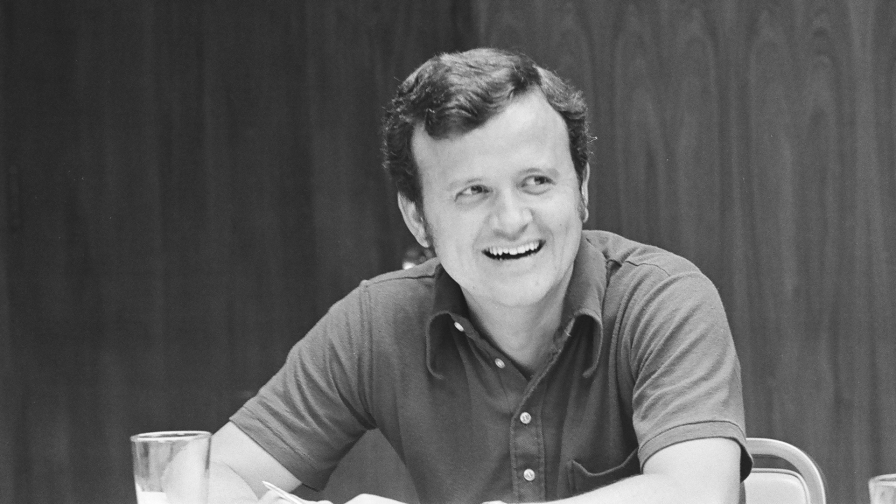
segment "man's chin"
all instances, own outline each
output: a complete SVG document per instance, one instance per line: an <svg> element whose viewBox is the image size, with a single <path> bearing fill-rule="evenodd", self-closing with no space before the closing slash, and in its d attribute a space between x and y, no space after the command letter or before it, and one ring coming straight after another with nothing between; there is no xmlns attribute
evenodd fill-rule
<svg viewBox="0 0 896 504"><path fill-rule="evenodd" d="M551 287L554 283L555 279L545 271L530 264L524 265L520 264L521 268L512 270L488 267L484 268L478 268L474 274L469 274L455 278L461 286L467 296L474 296L475 302L510 308L518 308L536 306L544 302L550 295Z"/></svg>

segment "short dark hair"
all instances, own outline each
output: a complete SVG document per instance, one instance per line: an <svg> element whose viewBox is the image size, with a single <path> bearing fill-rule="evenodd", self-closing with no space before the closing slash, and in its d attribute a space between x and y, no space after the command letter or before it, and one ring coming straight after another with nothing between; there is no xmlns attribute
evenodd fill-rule
<svg viewBox="0 0 896 504"><path fill-rule="evenodd" d="M422 194L418 168L412 152L411 143L415 127L422 123L427 134L436 139L441 139L471 131L505 109L513 99L530 91L539 90L553 109L563 117L567 129L572 160L580 186L583 182L588 159L588 141L587 108L581 93L552 72L536 65L534 61L522 53L490 48L481 48L458 53L440 54L430 59L414 71L398 88L386 111L383 123L382 148L385 168L399 192L422 210Z"/></svg>

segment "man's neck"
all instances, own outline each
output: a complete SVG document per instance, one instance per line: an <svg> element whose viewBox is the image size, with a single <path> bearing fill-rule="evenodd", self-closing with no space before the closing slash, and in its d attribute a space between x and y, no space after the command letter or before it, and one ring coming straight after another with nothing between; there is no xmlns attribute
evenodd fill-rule
<svg viewBox="0 0 896 504"><path fill-rule="evenodd" d="M524 373L528 378L541 366L551 347L554 336L561 323L563 296L559 295L549 301L534 307L510 307L468 302L473 321L481 333L510 358Z"/></svg>

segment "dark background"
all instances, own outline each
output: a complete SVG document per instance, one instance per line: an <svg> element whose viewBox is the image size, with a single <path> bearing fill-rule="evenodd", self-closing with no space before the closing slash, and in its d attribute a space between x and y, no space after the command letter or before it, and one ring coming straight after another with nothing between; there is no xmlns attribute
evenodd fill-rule
<svg viewBox="0 0 896 504"><path fill-rule="evenodd" d="M685 0L520 1L456 0L207 1L145 0L94 1L1 0L0 22L0 503L133 503L128 435L142 431L182 428L214 430L278 368L289 347L338 299L363 279L397 267L411 242L379 164L378 127L381 110L398 82L433 53L485 45L519 48L569 79L587 94L594 134L589 225L656 244L690 258L716 282L726 304L743 367L748 435L781 438L805 449L826 472L832 503L867 502L866 478L896 468L896 3L886 0L689 1ZM408 486L389 479L397 461L382 462L367 445L340 469L356 481L329 490L338 499L360 487L407 496Z"/></svg>

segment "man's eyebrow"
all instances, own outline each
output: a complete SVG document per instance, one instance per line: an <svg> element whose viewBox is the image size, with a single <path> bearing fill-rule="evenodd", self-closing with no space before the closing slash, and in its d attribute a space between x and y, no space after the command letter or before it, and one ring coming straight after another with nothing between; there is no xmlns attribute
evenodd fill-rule
<svg viewBox="0 0 896 504"><path fill-rule="evenodd" d="M522 174L526 176L534 174L547 174L554 178L559 178L560 170L555 167L551 164L547 164L543 166L533 166L524 170Z"/></svg>

